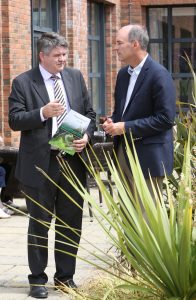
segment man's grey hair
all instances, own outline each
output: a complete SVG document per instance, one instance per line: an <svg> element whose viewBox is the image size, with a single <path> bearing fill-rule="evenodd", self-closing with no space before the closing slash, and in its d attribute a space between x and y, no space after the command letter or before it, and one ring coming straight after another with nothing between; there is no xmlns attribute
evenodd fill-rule
<svg viewBox="0 0 196 300"><path fill-rule="evenodd" d="M138 41L142 50L147 50L148 45L149 41L149 36L146 28L140 25L132 25L131 29L130 29L128 37L129 41L130 42L135 40Z"/></svg>
<svg viewBox="0 0 196 300"><path fill-rule="evenodd" d="M38 56L40 52L44 52L45 54L49 54L51 50L57 47L61 47L68 48L68 43L64 37L56 33L52 32L47 32L49 33L43 33L41 37L38 39L37 46L37 50Z"/></svg>

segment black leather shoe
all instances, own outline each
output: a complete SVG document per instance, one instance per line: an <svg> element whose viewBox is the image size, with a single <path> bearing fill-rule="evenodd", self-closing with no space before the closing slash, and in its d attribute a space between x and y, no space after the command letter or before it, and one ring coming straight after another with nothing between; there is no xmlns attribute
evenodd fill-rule
<svg viewBox="0 0 196 300"><path fill-rule="evenodd" d="M45 286L37 285L33 285L30 287L30 291L29 296L30 296L34 298L38 298L40 299L49 297L48 296L48 292Z"/></svg>
<svg viewBox="0 0 196 300"><path fill-rule="evenodd" d="M77 286L73 280L74 279L70 279L65 282L64 283L66 286L72 289L77 289Z"/></svg>
<svg viewBox="0 0 196 300"><path fill-rule="evenodd" d="M61 290L65 292L66 292L67 288L66 290L67 287L71 289L76 289L78 288L74 281L72 280L74 279L69 279L67 280L62 282L58 280L55 280L55 289L57 290Z"/></svg>

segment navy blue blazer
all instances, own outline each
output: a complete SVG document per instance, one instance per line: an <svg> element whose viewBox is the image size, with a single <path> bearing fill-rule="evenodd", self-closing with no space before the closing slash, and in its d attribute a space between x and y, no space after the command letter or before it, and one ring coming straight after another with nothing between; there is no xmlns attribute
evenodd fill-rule
<svg viewBox="0 0 196 300"><path fill-rule="evenodd" d="M140 138L135 141L136 149L145 178L149 178L149 171L152 177L164 176L164 167L167 175L171 174L173 169L173 133L172 128L174 124L175 114L175 107L176 98L174 84L171 75L163 66L156 62L148 55L146 60L137 79L130 101L122 117L122 114L126 98L130 75L127 73L128 65L120 70L117 76L115 91L115 105L112 117L113 121L116 122L124 121L125 123L126 136L131 147L130 131L134 138ZM118 146L120 138L124 146L123 148L127 159L123 136L115 136L114 141L115 150Z"/></svg>

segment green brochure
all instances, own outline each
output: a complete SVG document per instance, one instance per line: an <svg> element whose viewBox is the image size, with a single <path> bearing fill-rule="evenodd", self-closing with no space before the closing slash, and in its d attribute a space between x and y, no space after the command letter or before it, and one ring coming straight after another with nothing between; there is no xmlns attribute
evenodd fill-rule
<svg viewBox="0 0 196 300"><path fill-rule="evenodd" d="M64 119L62 123L55 134L49 142L52 146L71 155L75 155L75 150L73 146L72 145L73 140L82 138L85 132L86 131L91 120L90 119L71 109L67 114Z"/></svg>

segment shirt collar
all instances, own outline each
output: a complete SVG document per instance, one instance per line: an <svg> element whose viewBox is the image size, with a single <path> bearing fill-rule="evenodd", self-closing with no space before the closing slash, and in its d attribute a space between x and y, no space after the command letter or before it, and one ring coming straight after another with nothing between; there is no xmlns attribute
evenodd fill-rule
<svg viewBox="0 0 196 300"><path fill-rule="evenodd" d="M39 65L39 69L44 80L45 81L51 79L51 76L54 74L49 73L40 63ZM61 74L59 73L55 74L57 76L60 78L61 78Z"/></svg>
<svg viewBox="0 0 196 300"><path fill-rule="evenodd" d="M139 65L138 65L134 68L133 68L130 66L129 65L127 72L130 74L128 75L132 75L133 71L136 75L140 75L139 74L148 56L148 52L147 54L140 63Z"/></svg>

